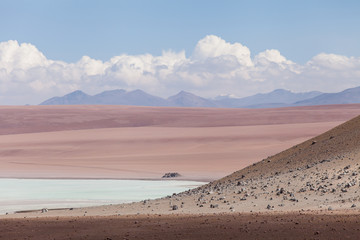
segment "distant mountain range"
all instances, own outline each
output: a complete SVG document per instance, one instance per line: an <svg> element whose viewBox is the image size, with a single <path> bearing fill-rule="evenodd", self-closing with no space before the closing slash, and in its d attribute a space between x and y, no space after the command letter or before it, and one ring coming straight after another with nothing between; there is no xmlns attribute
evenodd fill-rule
<svg viewBox="0 0 360 240"><path fill-rule="evenodd" d="M268 93L262 93L247 97L241 98L236 98L228 96L219 96L213 99L203 98L188 92L182 91L177 94L166 99L151 95L141 90L127 91L122 89L106 91L92 96L78 90L61 97L53 97L41 103L40 105L123 105L146 106L164 106L187 107L212 107L235 108L274 108L279 107L302 106L316 105L337 104L360 103L360 87L347 89L338 93L323 93L316 91L301 93L294 93L290 91L282 89L278 89Z"/></svg>
<svg viewBox="0 0 360 240"><path fill-rule="evenodd" d="M197 96L191 93L184 91L182 91L177 94L168 98L167 101L168 101L170 106L185 107L219 107L219 106L216 101L215 101Z"/></svg>
<svg viewBox="0 0 360 240"><path fill-rule="evenodd" d="M278 89L268 93L262 93L256 94L252 96L241 98L233 98L227 97L217 98L217 103L222 106L225 106L235 108L266 108L281 107L290 106L294 103L300 101L313 98L322 94L323 93L317 91L302 93L294 93L290 91L282 89Z"/></svg>
<svg viewBox="0 0 360 240"><path fill-rule="evenodd" d="M294 103L294 105L299 106L319 105L338 104L343 104L360 103L360 87L356 87L354 88L350 88L338 93L324 93L313 98L302 100Z"/></svg>
<svg viewBox="0 0 360 240"><path fill-rule="evenodd" d="M66 95L62 97L54 97L47 100L41 103L40 105L124 105L147 106L170 106L169 101L162 98L151 95L141 90L136 90L128 92L122 89L115 90L105 91L96 95L92 96L85 93L79 90L73 92Z"/></svg>

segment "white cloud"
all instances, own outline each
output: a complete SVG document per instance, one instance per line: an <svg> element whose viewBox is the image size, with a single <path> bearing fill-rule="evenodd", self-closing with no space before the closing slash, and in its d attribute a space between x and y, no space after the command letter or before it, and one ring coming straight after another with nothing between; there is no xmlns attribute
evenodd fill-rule
<svg viewBox="0 0 360 240"><path fill-rule="evenodd" d="M30 44L26 43L19 44L17 41L12 40L5 42L0 42L0 69L4 69L10 72L16 69L26 70L32 68L32 67L45 66L49 64L49 62L43 54L34 46Z"/></svg>
<svg viewBox="0 0 360 240"><path fill-rule="evenodd" d="M217 36L209 35L199 41L196 46L193 54L193 58L199 60L205 60L211 58L226 56L234 56L238 60L239 64L246 66L252 66L253 64L250 55L250 50L246 47L237 42L233 44L229 43Z"/></svg>
<svg viewBox="0 0 360 240"><path fill-rule="evenodd" d="M98 75L104 74L106 67L103 63L102 61L93 59L87 56L83 56L76 64L76 67L89 76Z"/></svg>
<svg viewBox="0 0 360 240"><path fill-rule="evenodd" d="M360 65L360 58L348 57L340 55L332 54L321 53L313 57L307 64L308 66L319 69L324 68L322 69L337 70L343 71L346 70L359 69Z"/></svg>
<svg viewBox="0 0 360 240"><path fill-rule="evenodd" d="M28 103L35 104L55 95L62 95L74 90L80 89L92 94L105 90L118 88L133 89L139 88L154 94L166 97L181 90L187 90L206 97L212 97L222 93L245 96L261 92L266 92L278 88L284 88L296 91L308 91L312 90L329 91L338 91L348 87L360 86L360 58L321 53L302 65L292 62L275 49L271 49L259 53L252 58L249 49L239 43L229 43L217 36L209 35L200 40L196 45L191 56L186 57L185 52L164 51L159 57L148 54L115 56L106 62L85 56L75 63L69 63L47 59L34 45L27 43L20 44L16 41L0 42L0 104L21 104Z"/></svg>
<svg viewBox="0 0 360 240"><path fill-rule="evenodd" d="M256 55L254 60L256 64L260 64L264 65L270 63L283 64L281 63L292 64L292 62L288 60L283 56L281 55L279 51L275 49L270 49L272 50L267 50Z"/></svg>

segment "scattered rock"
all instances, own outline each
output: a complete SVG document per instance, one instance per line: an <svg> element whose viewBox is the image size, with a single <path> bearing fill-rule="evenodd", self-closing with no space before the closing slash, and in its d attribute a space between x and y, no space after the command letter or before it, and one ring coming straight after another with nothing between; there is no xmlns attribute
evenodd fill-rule
<svg viewBox="0 0 360 240"><path fill-rule="evenodd" d="M170 173L166 173L161 177L164 178L171 178L180 177L181 175L177 172L168 172Z"/></svg>
<svg viewBox="0 0 360 240"><path fill-rule="evenodd" d="M41 213L45 213L49 211L48 210L47 208L43 208L41 211Z"/></svg>

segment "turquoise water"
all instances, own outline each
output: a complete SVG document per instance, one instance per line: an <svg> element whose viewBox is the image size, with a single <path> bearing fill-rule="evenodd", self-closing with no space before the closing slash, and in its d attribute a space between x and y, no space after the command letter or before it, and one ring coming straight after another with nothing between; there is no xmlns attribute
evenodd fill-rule
<svg viewBox="0 0 360 240"><path fill-rule="evenodd" d="M46 208L55 208L80 207L109 204L123 203L158 198L177 193L206 184L203 182L166 180L162 181L128 180L64 180L36 179L0 179L0 215L9 212Z"/></svg>

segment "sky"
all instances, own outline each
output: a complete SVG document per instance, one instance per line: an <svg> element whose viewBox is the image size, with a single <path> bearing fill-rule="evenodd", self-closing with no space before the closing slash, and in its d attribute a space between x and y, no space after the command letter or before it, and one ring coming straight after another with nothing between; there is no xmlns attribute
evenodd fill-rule
<svg viewBox="0 0 360 240"><path fill-rule="evenodd" d="M75 90L82 90L90 94L95 94L105 90L118 89L134 90L139 89L158 96L167 97L184 89L204 97L214 97L218 95L228 95L241 97L282 88L297 92L312 91L335 92L360 85L360 1L307 0L295 1L266 0L230 1L146 0L111 1L71 0L0 0L0 105L37 104L53 96L60 96Z"/></svg>

